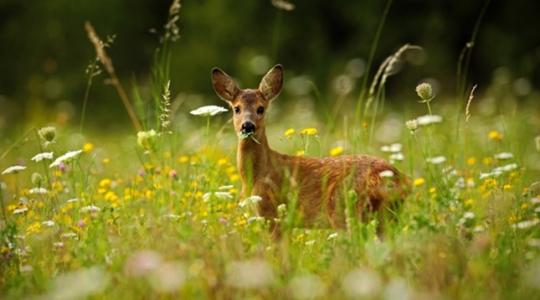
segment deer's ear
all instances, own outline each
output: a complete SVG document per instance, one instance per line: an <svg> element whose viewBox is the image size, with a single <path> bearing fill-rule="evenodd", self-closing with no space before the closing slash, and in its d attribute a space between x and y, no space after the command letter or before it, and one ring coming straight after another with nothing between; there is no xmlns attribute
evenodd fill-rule
<svg viewBox="0 0 540 300"><path fill-rule="evenodd" d="M233 79L227 74L219 68L213 68L211 76L212 78L212 82L214 90L219 97L224 100L230 102L232 101L239 91L239 89Z"/></svg>
<svg viewBox="0 0 540 300"><path fill-rule="evenodd" d="M282 89L283 83L283 67L278 64L273 67L268 71L262 79L259 85L259 90L267 101L271 101L278 96Z"/></svg>

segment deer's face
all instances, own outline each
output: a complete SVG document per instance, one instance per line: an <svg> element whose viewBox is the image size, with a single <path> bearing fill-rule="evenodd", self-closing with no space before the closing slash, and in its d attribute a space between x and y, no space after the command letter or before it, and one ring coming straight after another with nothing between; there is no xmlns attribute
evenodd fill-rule
<svg viewBox="0 0 540 300"><path fill-rule="evenodd" d="M276 65L264 76L259 85L258 89L239 89L234 81L231 77L221 70L216 68L212 69L212 79L214 90L219 97L229 103L233 111L233 121L235 130L238 136L243 137L247 137L251 135L258 137L264 132L265 125L264 121L266 111L271 101L278 95L282 88L283 74L281 65Z"/></svg>

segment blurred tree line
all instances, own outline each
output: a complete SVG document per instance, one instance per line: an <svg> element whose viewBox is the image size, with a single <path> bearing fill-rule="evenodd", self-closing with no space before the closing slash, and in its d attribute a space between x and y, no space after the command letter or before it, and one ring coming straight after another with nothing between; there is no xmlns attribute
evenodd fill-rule
<svg viewBox="0 0 540 300"><path fill-rule="evenodd" d="M264 70L277 62L286 67L286 81L296 75L307 75L324 95L330 95L333 79L352 66L359 77L365 76L365 65L386 1L314 0L290 0L296 7L291 11L279 10L269 0L249 1L225 0L182 0L180 19L181 39L174 44L172 62L172 91L199 94L207 98L207 103L218 102L211 89L209 71L214 66L219 66L239 79L243 87L255 86ZM83 28L84 21L90 20L102 37L114 34L117 39L108 51L124 84L128 89L133 83L144 84L149 79L149 70L162 28L166 20L170 1L115 0L74 1L62 0L35 1L0 0L0 59L1 63L0 82L0 128L34 118L47 111L62 108L79 112L86 84L85 68L96 56ZM422 46L425 51L409 57L410 65L389 83L389 93L411 96L416 82L431 77L441 83L439 93L451 95L455 92L455 75L459 53L469 40L484 1L456 0L395 0L390 9L370 73L374 73L379 64L403 44L410 43ZM506 1L494 0L487 9L472 53L470 82L480 84L480 89L491 81L494 70L502 66L515 78L526 78L522 85L530 90L538 87L540 76L540 23L537 16L540 9L539 1L522 0ZM113 89L103 83L104 75L96 79L90 93L89 115L99 114L104 123L128 120ZM359 85L357 81L352 92L357 93Z"/></svg>

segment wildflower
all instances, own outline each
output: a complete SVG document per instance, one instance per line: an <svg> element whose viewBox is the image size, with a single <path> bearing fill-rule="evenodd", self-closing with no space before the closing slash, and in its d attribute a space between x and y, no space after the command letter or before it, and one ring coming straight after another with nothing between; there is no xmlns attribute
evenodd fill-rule
<svg viewBox="0 0 540 300"><path fill-rule="evenodd" d="M92 205L88 205L90 206L85 206L81 208L80 208L79 212L84 213L92 213L99 212L101 209L99 207Z"/></svg>
<svg viewBox="0 0 540 300"><path fill-rule="evenodd" d="M270 265L265 261L258 259L251 259L253 260L239 261L235 261L229 264L226 269L226 283L233 287L243 289L254 289L263 288L273 284L275 281L275 275Z"/></svg>
<svg viewBox="0 0 540 300"><path fill-rule="evenodd" d="M467 164L470 166L477 164L475 163L477 162L475 157L469 157L467 160Z"/></svg>
<svg viewBox="0 0 540 300"><path fill-rule="evenodd" d="M419 126L424 126L439 123L441 123L443 120L442 116L436 115L422 115L424 116L417 117L416 120Z"/></svg>
<svg viewBox="0 0 540 300"><path fill-rule="evenodd" d="M62 163L66 163L66 162L70 161L82 153L82 150L72 150L74 151L70 151L59 157L49 166L50 168L57 167L57 166L60 167Z"/></svg>
<svg viewBox="0 0 540 300"><path fill-rule="evenodd" d="M4 175L11 174L15 174L22 171L26 169L26 167L24 166L19 165L15 165L7 168L0 174Z"/></svg>
<svg viewBox="0 0 540 300"><path fill-rule="evenodd" d="M422 83L416 86L416 92L418 95L423 101L424 102L428 102L432 100L433 98L433 91L432 86L428 83Z"/></svg>
<svg viewBox="0 0 540 300"><path fill-rule="evenodd" d="M241 201L239 204L240 207L244 207L250 204L257 204L258 202L262 201L262 197L261 197L257 195L253 195L253 196L248 197Z"/></svg>
<svg viewBox="0 0 540 300"><path fill-rule="evenodd" d="M511 159L513 158L513 154L508 152L504 152L496 154L495 153L494 158L495 158L499 160L504 160Z"/></svg>
<svg viewBox="0 0 540 300"><path fill-rule="evenodd" d="M381 288L382 284L379 274L375 272L368 269L357 269L352 271L346 275L342 282L342 288L346 295L347 295L351 298L371 298L375 297Z"/></svg>
<svg viewBox="0 0 540 300"><path fill-rule="evenodd" d="M95 146L91 143L88 142L83 145L83 151L87 153L91 152Z"/></svg>
<svg viewBox="0 0 540 300"><path fill-rule="evenodd" d="M53 143L56 137L56 128L52 126L46 126L48 127L44 127L38 130L38 134L43 141L47 144Z"/></svg>
<svg viewBox="0 0 540 300"><path fill-rule="evenodd" d="M386 170L379 173L380 178L381 177L385 177L389 178L394 176L395 175L393 171L391 170Z"/></svg>
<svg viewBox="0 0 540 300"><path fill-rule="evenodd" d="M50 160L54 159L53 158L53 152L41 152L43 153L39 153L32 157L31 160L35 162L39 162L45 159Z"/></svg>
<svg viewBox="0 0 540 300"><path fill-rule="evenodd" d="M403 161L404 159L404 155L401 153L394 153L389 156L390 161Z"/></svg>
<svg viewBox="0 0 540 300"><path fill-rule="evenodd" d="M189 156L183 155L181 156L179 156L177 160L179 164L180 163L183 164L189 162L190 158L189 160Z"/></svg>
<svg viewBox="0 0 540 300"><path fill-rule="evenodd" d="M482 161L483 164L487 166L491 165L492 163L493 165L493 158L491 157L484 157Z"/></svg>
<svg viewBox="0 0 540 300"><path fill-rule="evenodd" d="M285 129L284 135L286 138L290 138L291 137L296 133L295 129L291 128L290 128L286 130Z"/></svg>
<svg viewBox="0 0 540 300"><path fill-rule="evenodd" d="M327 240L332 240L337 238L338 237L338 233L336 232L329 234L327 238Z"/></svg>
<svg viewBox="0 0 540 300"><path fill-rule="evenodd" d="M148 131L141 131L137 133L137 143L144 149L149 150L155 146L156 139L157 135L156 130L152 129Z"/></svg>
<svg viewBox="0 0 540 300"><path fill-rule="evenodd" d="M26 235L30 235L35 233L39 233L41 230L41 223L37 222L35 222L33 223L27 227L26 231Z"/></svg>
<svg viewBox="0 0 540 300"><path fill-rule="evenodd" d="M305 151L303 150L299 150L296 152L296 156L304 156L305 155Z"/></svg>
<svg viewBox="0 0 540 300"><path fill-rule="evenodd" d="M233 199L233 197L231 193L227 192L208 192L203 195L203 200L206 201L207 201L213 196L220 200L229 200Z"/></svg>
<svg viewBox="0 0 540 300"><path fill-rule="evenodd" d="M446 158L443 156L438 156L434 157L431 157L426 159L427 162L436 165L441 164L445 162L446 162Z"/></svg>
<svg viewBox="0 0 540 300"><path fill-rule="evenodd" d="M13 210L13 214L15 215L24 213L28 211L28 208L24 206Z"/></svg>
<svg viewBox="0 0 540 300"><path fill-rule="evenodd" d="M342 154L344 150L343 147L339 146L335 147L330 150L330 155L333 156L338 156Z"/></svg>
<svg viewBox="0 0 540 300"><path fill-rule="evenodd" d="M29 190L29 193L32 194L39 194L44 195L42 194L47 194L48 190L44 188L40 187L38 188L33 188Z"/></svg>
<svg viewBox="0 0 540 300"><path fill-rule="evenodd" d="M419 125L417 120L415 119L410 120L406 121L406 127L410 130L411 134L415 134L413 133L417 130L418 126Z"/></svg>
<svg viewBox="0 0 540 300"><path fill-rule="evenodd" d="M53 227L55 224L55 222L51 220L48 220L44 221L40 224L44 224L42 225L49 227Z"/></svg>
<svg viewBox="0 0 540 300"><path fill-rule="evenodd" d="M520 229L527 229L535 226L539 224L540 224L540 219L531 219L533 220L528 220L519 222L513 225L513 228Z"/></svg>
<svg viewBox="0 0 540 300"><path fill-rule="evenodd" d="M61 238L69 238L78 239L78 235L76 233L72 232L68 232L61 234Z"/></svg>
<svg viewBox="0 0 540 300"><path fill-rule="evenodd" d="M385 145L381 147L381 150L382 152L393 153L401 152L402 148L402 144L398 143L396 143L389 145Z"/></svg>
<svg viewBox="0 0 540 300"><path fill-rule="evenodd" d="M413 185L417 187L422 185L426 183L424 182L426 182L424 178L420 177L415 179L414 178Z"/></svg>
<svg viewBox="0 0 540 300"><path fill-rule="evenodd" d="M294 10L295 6L294 4L288 1L282 0L272 0L271 2L273 6L279 9L286 11L290 11Z"/></svg>
<svg viewBox="0 0 540 300"><path fill-rule="evenodd" d="M228 111L227 109L220 106L212 105L208 105L210 106L203 106L191 111L190 110L190 114L198 116L206 116L204 117L214 116L218 114L223 113Z"/></svg>
<svg viewBox="0 0 540 300"><path fill-rule="evenodd" d="M309 136L314 136L318 134L318 130L316 128L312 128L312 127L310 128L305 128L300 131L301 136L302 135Z"/></svg>
<svg viewBox="0 0 540 300"><path fill-rule="evenodd" d="M518 165L514 163L510 164L509 164L498 167L493 169L493 173L497 173L499 174L505 172L509 172L514 170L518 168Z"/></svg>
<svg viewBox="0 0 540 300"><path fill-rule="evenodd" d="M68 203L74 203L79 201L79 199L77 198L73 198L69 199L65 202Z"/></svg>
<svg viewBox="0 0 540 300"><path fill-rule="evenodd" d="M495 130L493 130L488 133L488 137L490 140L497 141L501 141L503 137L501 133Z"/></svg>
<svg viewBox="0 0 540 300"><path fill-rule="evenodd" d="M234 188L234 186L232 185L226 185L218 187L218 190L230 190Z"/></svg>

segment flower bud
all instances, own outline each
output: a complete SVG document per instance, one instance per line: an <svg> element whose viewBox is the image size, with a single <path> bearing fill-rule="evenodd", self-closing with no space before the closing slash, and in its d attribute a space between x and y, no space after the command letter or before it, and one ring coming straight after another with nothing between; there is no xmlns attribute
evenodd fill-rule
<svg viewBox="0 0 540 300"><path fill-rule="evenodd" d="M432 87L429 83L421 83L416 87L416 91L419 97L424 101L428 101L432 100L433 96L433 92Z"/></svg>
<svg viewBox="0 0 540 300"><path fill-rule="evenodd" d="M43 140L47 143L53 143L56 137L56 128L52 126L46 126L48 127L44 127L38 130L38 134L42 140Z"/></svg>

